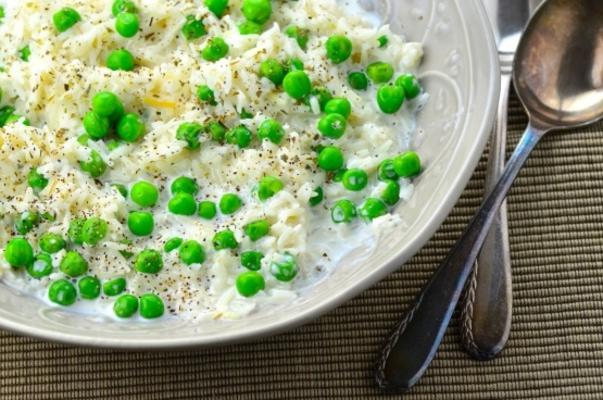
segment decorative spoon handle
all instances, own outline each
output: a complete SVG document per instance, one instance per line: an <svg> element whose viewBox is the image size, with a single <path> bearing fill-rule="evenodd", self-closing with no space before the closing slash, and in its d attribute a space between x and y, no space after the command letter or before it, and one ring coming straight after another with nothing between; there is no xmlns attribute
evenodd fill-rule
<svg viewBox="0 0 603 400"><path fill-rule="evenodd" d="M535 129L530 123L507 165L502 176L448 256L416 299L415 303L393 331L384 346L376 371L376 382L383 390L404 391L410 389L421 377L434 357L451 318L465 284L498 210L522 167L546 130Z"/></svg>
<svg viewBox="0 0 603 400"><path fill-rule="evenodd" d="M479 360L488 360L494 358L504 347L508 339L511 326L512 308L511 265L508 232L506 202L503 202L495 217L490 230L480 251L465 292L461 317L461 334L463 346L472 357ZM511 69L502 72L501 81L501 92L496 123L490 143L489 161L484 192L489 193L500 177L504 169L507 131L507 116L509 95L511 83Z"/></svg>

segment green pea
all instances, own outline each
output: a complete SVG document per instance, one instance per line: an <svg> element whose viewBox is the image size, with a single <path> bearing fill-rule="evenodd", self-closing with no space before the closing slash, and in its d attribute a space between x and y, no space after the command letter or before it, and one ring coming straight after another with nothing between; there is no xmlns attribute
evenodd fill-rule
<svg viewBox="0 0 603 400"><path fill-rule="evenodd" d="M378 176L379 180L386 181L391 180L398 181L399 177L395 170L394 161L391 159L387 159L380 163L378 172Z"/></svg>
<svg viewBox="0 0 603 400"><path fill-rule="evenodd" d="M99 297L101 292L101 282L97 277L93 276L87 276L80 278L77 284L79 289L80 297L84 299L91 300L95 299Z"/></svg>
<svg viewBox="0 0 603 400"><path fill-rule="evenodd" d="M326 171L334 171L338 170L343 167L344 163L344 157L342 152L339 148L332 146L325 146L320 152L318 156L318 166L322 169Z"/></svg>
<svg viewBox="0 0 603 400"><path fill-rule="evenodd" d="M8 119L15 112L15 108L7 105L0 108L0 127L5 126Z"/></svg>
<svg viewBox="0 0 603 400"><path fill-rule="evenodd" d="M59 268L61 272L70 277L77 277L82 275L87 272L89 267L87 262L78 252L74 251L67 251L60 263Z"/></svg>
<svg viewBox="0 0 603 400"><path fill-rule="evenodd" d="M49 181L45 176L41 174L33 167L28 174L27 181L28 179L28 185L37 193L41 191L48 185Z"/></svg>
<svg viewBox="0 0 603 400"><path fill-rule="evenodd" d="M277 193L281 191L284 187L283 182L279 178L272 176L264 176L260 181L258 185L258 197L261 201L265 201L272 197Z"/></svg>
<svg viewBox="0 0 603 400"><path fill-rule="evenodd" d="M130 191L130 196L133 202L137 204L142 207L151 207L155 206L158 200L159 196L159 192L157 188L152 183L145 181L139 181L133 185Z"/></svg>
<svg viewBox="0 0 603 400"><path fill-rule="evenodd" d="M243 0L241 11L247 20L260 24L264 24L269 20L272 13L272 5L270 0Z"/></svg>
<svg viewBox="0 0 603 400"><path fill-rule="evenodd" d="M389 42L389 38L385 35L384 35L382 36L381 36L377 39L378 43L378 47L381 48L382 48L386 47Z"/></svg>
<svg viewBox="0 0 603 400"><path fill-rule="evenodd" d="M367 74L372 81L377 84L389 82L392 78L394 74L394 69L390 64L382 62L376 62L371 64L367 68Z"/></svg>
<svg viewBox="0 0 603 400"><path fill-rule="evenodd" d="M25 126L30 126L30 120L18 114L13 114L8 117L6 121L6 125L7 125L20 122Z"/></svg>
<svg viewBox="0 0 603 400"><path fill-rule="evenodd" d="M282 125L277 121L273 119L268 119L263 121L258 128L258 137L263 140L267 139L273 143L279 145L285 135L285 131Z"/></svg>
<svg viewBox="0 0 603 400"><path fill-rule="evenodd" d="M295 39L302 50L306 50L309 39L308 35L308 31L296 26L292 25L286 28L284 32L289 37Z"/></svg>
<svg viewBox="0 0 603 400"><path fill-rule="evenodd" d="M261 252L255 251L247 251L242 253L240 257L241 261L241 265L246 268L252 271L257 271L261 269L261 263L264 256Z"/></svg>
<svg viewBox="0 0 603 400"><path fill-rule="evenodd" d="M89 135L84 133L79 136L78 135L77 142L83 146L87 147L89 143L90 137Z"/></svg>
<svg viewBox="0 0 603 400"><path fill-rule="evenodd" d="M273 276L278 280L284 282L290 282L296 277L298 273L298 269L297 264L295 259L292 255L288 254L284 254L280 259L272 262L270 266L270 270Z"/></svg>
<svg viewBox="0 0 603 400"><path fill-rule="evenodd" d="M136 5L130 0L116 0L113 2L112 9L112 13L114 17L123 12L135 13L138 12Z"/></svg>
<svg viewBox="0 0 603 400"><path fill-rule="evenodd" d="M119 250L120 255L126 260L130 260L134 255L135 254L131 252L126 250Z"/></svg>
<svg viewBox="0 0 603 400"><path fill-rule="evenodd" d="M47 221L52 222L56 221L56 215L49 212L44 212L39 215L43 218L42 219Z"/></svg>
<svg viewBox="0 0 603 400"><path fill-rule="evenodd" d="M268 221L264 219L260 219L262 220L257 220L249 223L243 227L245 233L252 241L256 241L262 238L268 234L270 230L270 225Z"/></svg>
<svg viewBox="0 0 603 400"><path fill-rule="evenodd" d="M29 45L26 45L26 46L20 49L19 51L19 55L20 59L26 62L28 62L31 55L31 50Z"/></svg>
<svg viewBox="0 0 603 400"><path fill-rule="evenodd" d="M194 240L188 240L183 242L179 249L179 257L182 262L186 265L198 264L202 264L206 259L204 247L198 242Z"/></svg>
<svg viewBox="0 0 603 400"><path fill-rule="evenodd" d="M90 158L85 161L80 161L80 167L83 171L88 173L92 178L98 178L103 175L106 171L107 167L106 163L101 156L95 149L90 152Z"/></svg>
<svg viewBox="0 0 603 400"><path fill-rule="evenodd" d="M103 292L105 295L111 297L116 296L122 293L126 290L127 283L124 277L119 277L104 282L102 286Z"/></svg>
<svg viewBox="0 0 603 400"><path fill-rule="evenodd" d="M51 274L53 270L52 259L50 255L45 253L41 253L36 255L33 263L27 265L26 268L27 273L34 279L40 279L47 276Z"/></svg>
<svg viewBox="0 0 603 400"><path fill-rule="evenodd" d="M398 156L393 160L395 172L396 172L398 176L405 178L412 178L418 176L421 172L421 161L417 153L412 151L408 151Z"/></svg>
<svg viewBox="0 0 603 400"><path fill-rule="evenodd" d="M216 251L228 249L235 249L238 247L238 243L233 232L230 230L224 230L216 233L212 239L212 243Z"/></svg>
<svg viewBox="0 0 603 400"><path fill-rule="evenodd" d="M111 92L106 91L102 91L97 93L92 100L92 110L97 116L101 117L108 118L113 121L118 120L122 117L124 113L124 109L123 105L118 96Z"/></svg>
<svg viewBox="0 0 603 400"><path fill-rule="evenodd" d="M123 116L119 121L117 128L117 133L120 138L129 143L133 143L139 140L145 133L145 126L143 122L140 117L136 114L132 113L128 113Z"/></svg>
<svg viewBox="0 0 603 400"><path fill-rule="evenodd" d="M0 7L0 23L1 23L5 16L5 10L3 6L1 4Z"/></svg>
<svg viewBox="0 0 603 400"><path fill-rule="evenodd" d="M7 118L5 124L8 125L14 124L22 121L22 125L29 126L30 124L29 119L25 118L19 114L14 113Z"/></svg>
<svg viewBox="0 0 603 400"><path fill-rule="evenodd" d="M248 111L244 108L242 108L239 114L241 120L249 119L253 119L254 118L254 114Z"/></svg>
<svg viewBox="0 0 603 400"><path fill-rule="evenodd" d="M28 233L40 224L40 217L39 213L32 211L26 211L21 214L18 219L15 223L15 229L18 234L24 235Z"/></svg>
<svg viewBox="0 0 603 400"><path fill-rule="evenodd" d="M343 115L337 114L327 114L321 118L318 122L317 128L323 136L333 139L337 139L341 138L344 134L347 126L346 119Z"/></svg>
<svg viewBox="0 0 603 400"><path fill-rule="evenodd" d="M58 32L65 32L81 20L80 14L74 9L70 7L65 7L54 13L53 18L52 16L54 26Z"/></svg>
<svg viewBox="0 0 603 400"><path fill-rule="evenodd" d="M183 242L183 239L179 237L174 237L172 238L171 238L167 241L166 242L163 249L167 253L169 253L179 248Z"/></svg>
<svg viewBox="0 0 603 400"><path fill-rule="evenodd" d="M405 95L407 99L411 100L419 96L422 89L420 84L418 80L415 75L411 74L404 74L397 79L395 83L398 86L403 87Z"/></svg>
<svg viewBox="0 0 603 400"><path fill-rule="evenodd" d="M252 133L247 127L243 125L238 126L233 128L228 131L225 136L225 139L227 143L235 145L242 149L249 147L252 139Z"/></svg>
<svg viewBox="0 0 603 400"><path fill-rule="evenodd" d="M130 213L129 213L127 221L128 228L134 235L139 236L146 236L151 235L154 229L154 220L153 216L150 212L142 211L135 211Z"/></svg>
<svg viewBox="0 0 603 400"><path fill-rule="evenodd" d="M325 111L326 105L333 97L331 93L326 88L322 87L318 87L312 89L310 96L306 97L304 101L306 105L311 106L311 99L316 98L318 102L321 113Z"/></svg>
<svg viewBox="0 0 603 400"><path fill-rule="evenodd" d="M181 192L176 194L168 201L168 210L172 213L177 215L190 216L195 214L197 210L197 204L194 197L188 193Z"/></svg>
<svg viewBox="0 0 603 400"><path fill-rule="evenodd" d="M192 15L188 15L184 24L181 29L182 34L186 40L190 41L201 38L203 36L207 33L203 21L197 19Z"/></svg>
<svg viewBox="0 0 603 400"><path fill-rule="evenodd" d="M211 122L207 125L206 130L212 139L216 141L221 142L225 140L227 129L222 123L218 122Z"/></svg>
<svg viewBox="0 0 603 400"><path fill-rule="evenodd" d="M363 205L359 208L359 214L365 219L371 221L388 213L387 205L380 199L374 198L368 198Z"/></svg>
<svg viewBox="0 0 603 400"><path fill-rule="evenodd" d="M115 26L115 30L122 36L126 38L130 38L136 35L139 29L140 23L138 15L133 13L125 12L120 12L116 17Z"/></svg>
<svg viewBox="0 0 603 400"><path fill-rule="evenodd" d="M199 187L195 180L188 177L182 176L177 178L172 182L171 187L171 193L174 194L182 192L190 194L194 196L199 192Z"/></svg>
<svg viewBox="0 0 603 400"><path fill-rule="evenodd" d="M265 289L265 281L263 277L260 273L252 271L241 273L241 274L237 276L235 283L237 290L241 296L246 297L252 297L261 291Z"/></svg>
<svg viewBox="0 0 603 400"><path fill-rule="evenodd" d="M87 147L89 143L90 137L89 135L85 133L79 136L78 135L77 141L83 146Z"/></svg>
<svg viewBox="0 0 603 400"><path fill-rule="evenodd" d="M352 54L352 43L347 37L339 35L335 35L330 37L329 37L325 44L327 56L333 63L338 64L345 62Z"/></svg>
<svg viewBox="0 0 603 400"><path fill-rule="evenodd" d="M208 41L207 46L201 51L201 55L204 60L211 62L215 62L223 58L228 54L229 50L229 45L225 42L223 38L219 37L214 37Z"/></svg>
<svg viewBox="0 0 603 400"><path fill-rule="evenodd" d="M106 63L107 67L114 71L122 70L120 71L132 71L135 66L135 61L134 57L128 50L124 49L118 49L110 52L107 58Z"/></svg>
<svg viewBox="0 0 603 400"><path fill-rule="evenodd" d="M201 85L197 87L197 96L199 100L199 101L207 103L211 105L217 105L217 103L215 99L215 94L214 92L209 86L205 85Z"/></svg>
<svg viewBox="0 0 603 400"><path fill-rule="evenodd" d="M263 29L263 25L250 21L244 21L238 25L239 33L242 35L251 35L253 34L258 35L262 33Z"/></svg>
<svg viewBox="0 0 603 400"><path fill-rule="evenodd" d="M66 243L62 236L56 233L46 232L40 237L39 241L39 245L41 250L47 253L52 254L56 253L66 247Z"/></svg>
<svg viewBox="0 0 603 400"><path fill-rule="evenodd" d="M72 283L65 279L58 279L50 284L48 291L48 297L51 302L64 306L69 306L75 303L77 297L77 293L75 288Z"/></svg>
<svg viewBox="0 0 603 400"><path fill-rule="evenodd" d="M341 223L349 223L357 217L357 211L356 207L352 201L345 199L336 202L331 211L331 215L332 221L338 224Z"/></svg>
<svg viewBox="0 0 603 400"><path fill-rule="evenodd" d="M217 208L215 203L211 201L201 201L198 206L198 215L202 218L207 220L211 220L216 217L217 212Z"/></svg>
<svg viewBox="0 0 603 400"><path fill-rule="evenodd" d="M311 207L315 207L319 205L323 200L324 196L324 192L322 188L318 187L314 189L314 196L313 196L309 199L309 203Z"/></svg>
<svg viewBox="0 0 603 400"><path fill-rule="evenodd" d="M128 190L125 185L116 183L117 184L112 184L111 186L117 190L124 199L127 199L128 195Z"/></svg>
<svg viewBox="0 0 603 400"><path fill-rule="evenodd" d="M304 69L304 65L303 61L297 58L291 58L286 62L285 66L287 70L298 70L303 71Z"/></svg>
<svg viewBox="0 0 603 400"><path fill-rule="evenodd" d="M204 0L204 2L206 6L211 12L215 14L216 17L221 18L225 13L228 7L229 0Z"/></svg>
<svg viewBox="0 0 603 400"><path fill-rule="evenodd" d="M164 304L160 297L151 293L147 293L140 296L139 312L141 316L146 319L153 319L161 317L164 313Z"/></svg>
<svg viewBox="0 0 603 400"><path fill-rule="evenodd" d="M325 109L325 113L330 114L338 114L343 116L347 119L351 115L352 109L350 101L344 98L333 98L326 104Z"/></svg>
<svg viewBox="0 0 603 400"><path fill-rule="evenodd" d="M380 108L384 113L389 114L393 114L399 111L403 104L405 98L405 94L403 88L393 85L387 85L380 88L377 93L377 101Z"/></svg>
<svg viewBox="0 0 603 400"><path fill-rule="evenodd" d="M200 148L201 144L199 141L199 137L203 130L203 126L197 123L193 122L185 122L180 125L177 130L176 135L176 139L184 141L187 143L186 148L190 150L196 150Z"/></svg>
<svg viewBox="0 0 603 400"><path fill-rule="evenodd" d="M163 267L163 261L161 253L159 251L151 249L145 249L140 252L136 257L134 261L134 267L136 271L143 273L151 274L155 274L161 271Z"/></svg>
<svg viewBox="0 0 603 400"><path fill-rule="evenodd" d="M4 251L4 257L11 267L16 268L26 267L34 262L34 256L33 249L29 242L24 238L17 237L10 240L7 244Z"/></svg>
<svg viewBox="0 0 603 400"><path fill-rule="evenodd" d="M86 220L82 227L81 236L85 244L93 245L93 246L99 243L107 234L108 230L108 226L107 222L100 218L96 217L91 217Z"/></svg>
<svg viewBox="0 0 603 400"><path fill-rule="evenodd" d="M363 72L351 72L348 76L348 82L352 88L359 91L363 91L367 90L368 86L369 83L368 78Z"/></svg>
<svg viewBox="0 0 603 400"><path fill-rule="evenodd" d="M342 179L342 183L345 188L351 191L360 191L366 187L368 183L368 174L364 170L358 169L348 169L344 174Z"/></svg>
<svg viewBox="0 0 603 400"><path fill-rule="evenodd" d="M291 97L297 100L300 100L307 96L311 93L312 89L312 84L307 74L303 71L296 70L290 72L284 77L283 84L283 88L286 93Z"/></svg>
<svg viewBox="0 0 603 400"><path fill-rule="evenodd" d="M281 85L287 73L285 67L277 60L273 58L269 58L260 63L260 76L264 77L268 79L276 85Z"/></svg>
<svg viewBox="0 0 603 400"><path fill-rule="evenodd" d="M75 244L81 245L83 244L82 231L83 226L86 220L81 218L78 218L71 220L68 229L67 236L69 240Z"/></svg>
<svg viewBox="0 0 603 400"><path fill-rule="evenodd" d="M116 299L113 305L113 309L116 316L120 318L130 318L135 314L138 309L138 300L135 296L128 294L124 294Z"/></svg>
<svg viewBox="0 0 603 400"><path fill-rule="evenodd" d="M219 207L221 212L226 215L230 215L235 213L243 206L242 201L238 195L230 193L222 196L219 202Z"/></svg>
<svg viewBox="0 0 603 400"><path fill-rule="evenodd" d="M400 186L397 181L389 180L384 182L385 186L380 196L384 203L390 206L397 204L400 199Z"/></svg>
<svg viewBox="0 0 603 400"><path fill-rule="evenodd" d="M95 112L91 111L84 116L83 121L83 125L85 130L89 137L95 140L98 140L103 138L109 134L110 126L110 122L108 118L99 116Z"/></svg>

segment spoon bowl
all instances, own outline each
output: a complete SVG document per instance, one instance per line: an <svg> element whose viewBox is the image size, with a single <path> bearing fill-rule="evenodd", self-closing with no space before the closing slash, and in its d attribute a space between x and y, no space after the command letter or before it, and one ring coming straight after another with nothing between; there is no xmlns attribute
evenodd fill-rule
<svg viewBox="0 0 603 400"><path fill-rule="evenodd" d="M529 24L520 42L515 58L513 75L516 90L530 117L530 122L520 142L509 160L501 177L447 257L421 292L408 312L395 327L386 342L377 365L376 382L383 390L406 391L418 382L435 355L479 253L496 215L515 179L540 139L549 131L573 128L595 122L603 117L603 0L547 0L542 4Z"/></svg>
<svg viewBox="0 0 603 400"><path fill-rule="evenodd" d="M603 113L603 2L599 0L548 0L536 13L526 31L517 51L514 67L514 82L517 93L531 117L532 124L543 129L549 128L564 129L589 124L599 119Z"/></svg>

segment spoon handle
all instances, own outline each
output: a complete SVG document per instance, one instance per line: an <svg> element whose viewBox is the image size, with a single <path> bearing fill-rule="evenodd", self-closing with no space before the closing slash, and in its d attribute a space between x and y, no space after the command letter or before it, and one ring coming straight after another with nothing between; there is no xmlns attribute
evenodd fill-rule
<svg viewBox="0 0 603 400"><path fill-rule="evenodd" d="M488 360L494 358L504 347L510 334L512 311L511 265L508 232L506 202L503 202L495 216L492 226L485 240L471 274L463 297L461 309L461 336L464 349L476 360ZM504 168L506 156L507 119L508 105L511 82L511 69L503 69L501 80L501 93L499 102L497 119L490 143L489 161L485 185L485 194L489 193L500 177Z"/></svg>
<svg viewBox="0 0 603 400"><path fill-rule="evenodd" d="M522 167L542 136L547 131L534 128L530 123L510 159L500 179L445 260L441 265L416 299L414 304L389 336L382 351L377 367L375 379L379 387L385 390L400 391L408 390L417 383L434 357L448 325L471 270L497 212Z"/></svg>

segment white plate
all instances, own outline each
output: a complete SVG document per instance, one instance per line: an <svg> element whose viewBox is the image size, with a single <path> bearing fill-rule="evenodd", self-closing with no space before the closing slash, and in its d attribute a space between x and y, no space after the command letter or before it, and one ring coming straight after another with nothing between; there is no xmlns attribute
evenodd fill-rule
<svg viewBox="0 0 603 400"><path fill-rule="evenodd" d="M417 252L437 230L456 202L474 170L485 145L493 120L499 85L499 73L496 52L486 15L479 0L377 0L363 1L373 5L384 19L389 21L395 31L404 32L410 40L424 42L426 52L421 78L431 98L426 108L420 113L416 147L428 166L425 172L418 180L413 198L396 209L409 228L384 238L364 263L358 256L349 257L338 266L330 276L308 291L297 301L278 310L254 314L240 321L218 321L195 323L165 319L153 322L125 323L78 315L59 308L52 308L0 284L0 327L21 333L57 341L87 345L138 349L186 347L249 340L289 329L312 320L358 294L399 268Z"/></svg>

